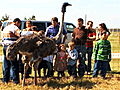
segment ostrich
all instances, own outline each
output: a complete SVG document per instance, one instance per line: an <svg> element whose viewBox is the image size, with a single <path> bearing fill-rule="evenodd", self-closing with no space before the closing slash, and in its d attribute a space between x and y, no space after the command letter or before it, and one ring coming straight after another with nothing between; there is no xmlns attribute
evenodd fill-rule
<svg viewBox="0 0 120 90"><path fill-rule="evenodd" d="M20 37L16 42L9 46L8 47L6 53L7 51L6 56L8 60L14 60L16 57L18 53L19 53L28 57L26 61L25 59L24 70L24 75L22 85L23 87L25 84L25 75L27 68L29 62L31 66L32 63L34 68L34 73L35 85L37 85L37 83L36 72L38 64L40 63L42 58L47 56L53 54L56 49L56 45L55 42L60 39L62 38L62 34L64 19L64 14L66 11L66 6L70 6L72 5L68 3L64 3L62 7L62 19L60 23L60 28L58 33L53 39L47 38L49 37L45 37L40 34L41 35L35 34L33 34L28 36ZM33 58L32 60L30 59Z"/></svg>
<svg viewBox="0 0 120 90"><path fill-rule="evenodd" d="M28 63L30 63L30 67L32 63L34 63L33 68L34 66L35 80L35 86L37 82L36 79L36 72L38 64L41 62L42 58L47 56L53 54L56 49L56 46L55 41L49 38L45 37L41 35L36 34L32 34L32 35L21 37L15 42L12 45L8 46L7 51L6 56L8 60L15 60L16 57L18 53L23 54L21 55L27 56L27 60L24 61L25 65L24 63L24 71L25 69L24 74L23 81L23 85L24 87L25 79L25 74L27 70L28 66ZM33 58L32 60L30 59Z"/></svg>

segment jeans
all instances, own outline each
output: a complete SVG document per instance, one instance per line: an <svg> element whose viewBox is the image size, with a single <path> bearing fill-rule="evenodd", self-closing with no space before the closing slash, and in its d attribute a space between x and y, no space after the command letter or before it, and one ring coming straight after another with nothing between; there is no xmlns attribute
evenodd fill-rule
<svg viewBox="0 0 120 90"><path fill-rule="evenodd" d="M6 55L6 50L8 46L4 46L3 49L4 58L3 59L3 82L7 82L11 79L9 78L12 77L13 82L15 83L19 83L19 64L17 60L18 59L12 60L7 60ZM11 74L12 76L10 76Z"/></svg>
<svg viewBox="0 0 120 90"><path fill-rule="evenodd" d="M81 77L83 77L85 72L86 67L85 63L86 57L86 45L76 45L75 48L78 52L79 66L78 71L78 75Z"/></svg>
<svg viewBox="0 0 120 90"><path fill-rule="evenodd" d="M76 64L72 66L70 65L68 65L68 73L71 77L72 76L76 77L77 75Z"/></svg>
<svg viewBox="0 0 120 90"><path fill-rule="evenodd" d="M110 62L106 61L97 60L94 65L93 77L97 77L98 75L99 70L101 70L101 71L100 75L104 78L105 78L108 67L108 63Z"/></svg>
<svg viewBox="0 0 120 90"><path fill-rule="evenodd" d="M91 72L91 61L92 55L93 47L89 47L85 48L87 49L87 55L88 63L87 68L87 72Z"/></svg>
<svg viewBox="0 0 120 90"><path fill-rule="evenodd" d="M49 77L53 76L53 64L50 62L46 61L46 64L48 69L47 76Z"/></svg>

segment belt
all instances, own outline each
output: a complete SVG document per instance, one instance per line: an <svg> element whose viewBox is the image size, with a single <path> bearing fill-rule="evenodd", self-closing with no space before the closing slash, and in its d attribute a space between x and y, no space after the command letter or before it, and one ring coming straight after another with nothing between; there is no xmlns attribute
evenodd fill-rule
<svg viewBox="0 0 120 90"><path fill-rule="evenodd" d="M5 40L16 41L18 39L7 38L2 39Z"/></svg>

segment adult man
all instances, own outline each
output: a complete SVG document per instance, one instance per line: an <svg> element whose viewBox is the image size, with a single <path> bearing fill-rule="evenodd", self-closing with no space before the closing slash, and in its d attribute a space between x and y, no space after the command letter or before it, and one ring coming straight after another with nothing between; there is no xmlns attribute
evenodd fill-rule
<svg viewBox="0 0 120 90"><path fill-rule="evenodd" d="M48 37L53 38L57 35L59 31L59 27L60 27L58 23L58 18L57 17L53 17L51 21L52 25L49 26L46 30L45 35ZM59 40L61 41L56 41L56 44L64 43L67 37L66 33L67 34L68 33L64 30L66 29L63 29L63 41ZM61 36L61 38L62 38L62 37Z"/></svg>
<svg viewBox="0 0 120 90"><path fill-rule="evenodd" d="M96 38L96 34L95 29L91 28L93 27L93 22L92 21L88 21L87 24L86 29L87 29L89 33L88 34L87 42L86 42L87 56L88 61L87 70L87 74L92 74L90 73L91 71L91 60L93 48L93 42Z"/></svg>
<svg viewBox="0 0 120 90"><path fill-rule="evenodd" d="M78 70L78 75L81 77L83 77L85 72L85 68L86 64L85 66L86 54L86 45L85 45L87 38L87 30L86 30L84 25L83 27L83 19L81 18L80 17L77 21L78 25L79 26L75 28L72 35L73 39L73 40L75 43L75 48L78 52L79 56L78 57L79 61Z"/></svg>
<svg viewBox="0 0 120 90"><path fill-rule="evenodd" d="M52 38L56 38L54 37L58 34L59 30L59 26L60 27L58 23L58 18L57 17L53 17L51 20L52 25L51 25L46 29L45 36ZM58 40L57 39L56 44L59 44L64 43L67 36L66 35L67 33L64 28L62 32L63 34L63 40ZM48 70L49 73L50 71L49 75L46 76L49 76L51 75L52 77L52 72L51 72L53 69L53 67L50 62L47 62L47 67L49 67ZM62 37L61 36L61 38L62 38Z"/></svg>
<svg viewBox="0 0 120 90"><path fill-rule="evenodd" d="M4 83L8 83L10 79L10 70L12 74L12 79L15 84L18 84L19 82L19 65L17 59L13 60L7 60L6 55L6 51L7 47L15 42L18 38L19 36L20 38L20 31L18 27L20 26L21 22L22 21L18 18L15 18L13 21L13 23L7 26L3 29L3 40L2 38L3 42L3 52L4 56L3 63L3 81Z"/></svg>

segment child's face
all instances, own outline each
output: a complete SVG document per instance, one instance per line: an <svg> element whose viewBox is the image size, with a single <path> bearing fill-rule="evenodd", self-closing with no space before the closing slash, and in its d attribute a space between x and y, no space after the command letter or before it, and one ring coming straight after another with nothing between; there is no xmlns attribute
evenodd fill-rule
<svg viewBox="0 0 120 90"><path fill-rule="evenodd" d="M74 45L68 45L69 49L72 50L74 49Z"/></svg>
<svg viewBox="0 0 120 90"><path fill-rule="evenodd" d="M103 39L101 40L105 40L107 37L107 36L104 32L104 34L102 34L101 38Z"/></svg>
<svg viewBox="0 0 120 90"><path fill-rule="evenodd" d="M65 46L61 46L61 50L64 51L66 50Z"/></svg>

